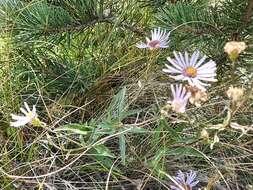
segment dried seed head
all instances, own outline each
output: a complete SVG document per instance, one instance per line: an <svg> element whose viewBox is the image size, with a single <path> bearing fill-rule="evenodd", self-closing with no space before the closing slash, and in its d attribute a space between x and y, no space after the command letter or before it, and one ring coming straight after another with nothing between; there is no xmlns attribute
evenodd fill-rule
<svg viewBox="0 0 253 190"><path fill-rule="evenodd" d="M202 129L201 134L200 132L200 137L205 140L208 140L209 138L209 134L207 130L206 129Z"/></svg>
<svg viewBox="0 0 253 190"><path fill-rule="evenodd" d="M227 93L227 95L231 100L234 104L235 103L240 102L243 98L244 93L244 89L243 88L235 87L232 86L230 87L229 88L226 93Z"/></svg>
<svg viewBox="0 0 253 190"><path fill-rule="evenodd" d="M187 89L191 94L191 97L189 99L190 103L195 105L196 107L200 107L201 105L201 103L206 102L208 100L208 96L206 92L197 88L198 87L192 86L188 86Z"/></svg>

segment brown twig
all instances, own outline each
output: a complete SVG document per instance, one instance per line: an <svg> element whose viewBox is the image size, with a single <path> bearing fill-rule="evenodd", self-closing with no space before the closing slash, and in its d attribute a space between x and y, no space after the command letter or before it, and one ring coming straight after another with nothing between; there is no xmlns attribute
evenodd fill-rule
<svg viewBox="0 0 253 190"><path fill-rule="evenodd" d="M248 3L245 9L244 14L242 20L243 25L242 23L241 27L237 28L239 29L233 33L232 34L231 36L232 40L238 41L239 39L240 33L250 24L251 20L253 5L253 0L248 0Z"/></svg>
<svg viewBox="0 0 253 190"><path fill-rule="evenodd" d="M243 24L244 22L243 26L244 28L248 26L251 20L253 5L253 0L248 0L248 5L246 6L245 13L243 19Z"/></svg>

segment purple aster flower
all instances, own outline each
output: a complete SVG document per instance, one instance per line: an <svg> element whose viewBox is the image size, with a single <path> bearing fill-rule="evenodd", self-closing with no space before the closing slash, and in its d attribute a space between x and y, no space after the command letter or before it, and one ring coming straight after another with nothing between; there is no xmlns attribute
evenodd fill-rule
<svg viewBox="0 0 253 190"><path fill-rule="evenodd" d="M172 110L178 113L184 113L185 111L188 100L190 98L191 94L188 92L187 91L185 87L182 87L182 84L176 84L175 87L172 85L171 84L171 89L173 97L173 99L172 101L168 101L169 105L170 103L172 107Z"/></svg>
<svg viewBox="0 0 253 190"><path fill-rule="evenodd" d="M200 57L200 53L198 50L193 53L191 57L190 58L187 52L185 52L184 56L183 54L179 52L179 53L174 52L175 59L173 59L169 57L166 59L172 64L171 66L166 64L165 65L167 68L162 71L172 74L174 74L177 76L169 76L177 80L183 80L183 81L187 80L189 84L189 85L194 86L204 91L206 91L205 86L210 86L202 81L209 82L216 82L217 80L215 79L216 75L216 64L214 61L210 60L206 63L205 61L207 57L205 56L204 55L201 59Z"/></svg>
<svg viewBox="0 0 253 190"><path fill-rule="evenodd" d="M152 50L152 49L161 48L167 48L168 46L169 41L169 37L170 33L166 33L166 30L162 30L159 28L152 30L151 33L151 41L150 39L146 37L146 38L147 43L141 42L136 45L136 47L141 48L148 48Z"/></svg>
<svg viewBox="0 0 253 190"><path fill-rule="evenodd" d="M171 190L192 190L194 186L195 186L200 182L196 180L195 179L197 175L197 172L191 170L190 172L185 174L180 170L179 170L176 177L173 177L177 183L177 184L172 185L170 186Z"/></svg>

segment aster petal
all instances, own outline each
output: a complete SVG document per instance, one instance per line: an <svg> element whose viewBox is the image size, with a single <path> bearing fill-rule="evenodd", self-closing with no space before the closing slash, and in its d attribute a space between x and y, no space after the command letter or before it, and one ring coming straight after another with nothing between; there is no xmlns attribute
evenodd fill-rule
<svg viewBox="0 0 253 190"><path fill-rule="evenodd" d="M153 31L152 35L151 33L151 38L152 40L156 40L157 38L157 30L156 27Z"/></svg>
<svg viewBox="0 0 253 190"><path fill-rule="evenodd" d="M27 115L28 113L25 109L21 107L20 110L23 114Z"/></svg>
<svg viewBox="0 0 253 190"><path fill-rule="evenodd" d="M151 40L155 40L155 33L156 29L152 30L151 31Z"/></svg>
<svg viewBox="0 0 253 190"><path fill-rule="evenodd" d="M136 47L141 49L150 47L146 44L142 42L141 42L137 44L136 43Z"/></svg>
<svg viewBox="0 0 253 190"><path fill-rule="evenodd" d="M184 57L180 51L179 53L179 57L185 68L187 65L187 63Z"/></svg>
<svg viewBox="0 0 253 190"><path fill-rule="evenodd" d="M176 68L174 68L168 65L168 64L165 64L166 67L168 68L166 70L167 70L167 72L170 72L170 73L181 73L181 70L178 69ZM163 70L165 70L164 68ZM166 71L165 72L166 72Z"/></svg>
<svg viewBox="0 0 253 190"><path fill-rule="evenodd" d="M191 183L190 186L192 187L196 186L199 182L198 180L196 181Z"/></svg>
<svg viewBox="0 0 253 190"><path fill-rule="evenodd" d="M158 47L163 48L168 48L170 46L166 45L161 45Z"/></svg>
<svg viewBox="0 0 253 190"><path fill-rule="evenodd" d="M184 64L180 59L176 52L174 51L173 53L175 57L177 64L181 66L183 68L185 68L185 65Z"/></svg>
<svg viewBox="0 0 253 190"><path fill-rule="evenodd" d="M216 63L214 61L210 61L197 68L197 70L201 70L206 69L216 68Z"/></svg>
<svg viewBox="0 0 253 190"><path fill-rule="evenodd" d="M35 113L36 113L36 108L34 104L33 107L32 112Z"/></svg>
<svg viewBox="0 0 253 190"><path fill-rule="evenodd" d="M31 111L27 103L28 102L24 102L25 107L28 112L30 112Z"/></svg>
<svg viewBox="0 0 253 190"><path fill-rule="evenodd" d="M182 71L182 69L185 67L182 65L177 63L177 61L169 57L167 57L167 60L176 68Z"/></svg>
<svg viewBox="0 0 253 190"><path fill-rule="evenodd" d="M176 90L176 94L175 98L179 98L181 93L181 85L180 87L181 83L180 85L176 85L176 89L175 92Z"/></svg>
<svg viewBox="0 0 253 190"><path fill-rule="evenodd" d="M206 90L205 86L209 86L207 85L209 84L203 83L199 80L197 79L196 78L193 82L194 85L192 86L195 86L201 90L206 91Z"/></svg>
<svg viewBox="0 0 253 190"><path fill-rule="evenodd" d="M147 36L146 38L146 42L149 43L151 41Z"/></svg>
<svg viewBox="0 0 253 190"><path fill-rule="evenodd" d="M29 123L30 122L29 118L25 118L25 119L14 121L16 122L10 122L10 126L15 127L20 127L25 125Z"/></svg>
<svg viewBox="0 0 253 190"><path fill-rule="evenodd" d="M179 182L184 183L185 183L185 175L180 169L177 174L177 177L176 178Z"/></svg>
<svg viewBox="0 0 253 190"><path fill-rule="evenodd" d="M180 98L183 99L184 98L186 94L186 90L184 86L182 89L181 87L181 94Z"/></svg>
<svg viewBox="0 0 253 190"><path fill-rule="evenodd" d="M215 73L216 71L216 67L212 67L204 66L206 67L202 67L197 69L197 73L200 73L198 74L203 73L208 73L212 72Z"/></svg>
<svg viewBox="0 0 253 190"><path fill-rule="evenodd" d="M171 190L180 190L182 189L173 185L170 185Z"/></svg>
<svg viewBox="0 0 253 190"><path fill-rule="evenodd" d="M192 78L187 77L187 80L190 86L194 86L195 85Z"/></svg>
<svg viewBox="0 0 253 190"><path fill-rule="evenodd" d="M183 99L186 103L186 105L188 100L191 96L191 93L190 92L186 93L186 94Z"/></svg>
<svg viewBox="0 0 253 190"><path fill-rule="evenodd" d="M174 99L176 96L175 89L173 85L171 83L171 91Z"/></svg>
<svg viewBox="0 0 253 190"><path fill-rule="evenodd" d="M188 66L194 66L196 62L193 61L196 60L197 55L197 51L194 51L192 55L189 63L188 62Z"/></svg>
<svg viewBox="0 0 253 190"><path fill-rule="evenodd" d="M199 57L200 52L197 50L192 54L190 62L188 66L193 66L194 67L196 63L196 62Z"/></svg>
<svg viewBox="0 0 253 190"><path fill-rule="evenodd" d="M204 56L195 64L195 68L197 68L201 65L203 64L207 57L208 56Z"/></svg>
<svg viewBox="0 0 253 190"><path fill-rule="evenodd" d="M189 56L187 51L185 51L185 56L184 54L185 58L186 66L189 62Z"/></svg>
<svg viewBox="0 0 253 190"><path fill-rule="evenodd" d="M159 37L160 40L163 41L165 40L166 30L160 30Z"/></svg>
<svg viewBox="0 0 253 190"><path fill-rule="evenodd" d="M172 76L169 77L173 78L178 81L179 80L183 80L183 81L187 79L186 77L181 74L182 75Z"/></svg>
<svg viewBox="0 0 253 190"><path fill-rule="evenodd" d="M191 170L190 172L186 174L187 178L186 182L187 184L191 184L193 182L196 177L196 172L195 172Z"/></svg>
<svg viewBox="0 0 253 190"><path fill-rule="evenodd" d="M11 114L12 119L15 120L22 120L28 118L25 116L21 116L13 114Z"/></svg>
<svg viewBox="0 0 253 190"><path fill-rule="evenodd" d="M161 34L160 27L158 27L156 35L156 40L160 40L161 38Z"/></svg>

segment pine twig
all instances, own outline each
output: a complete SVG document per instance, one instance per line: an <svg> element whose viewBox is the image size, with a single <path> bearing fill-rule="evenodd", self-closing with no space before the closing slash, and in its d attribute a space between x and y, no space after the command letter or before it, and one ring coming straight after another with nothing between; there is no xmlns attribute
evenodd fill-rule
<svg viewBox="0 0 253 190"><path fill-rule="evenodd" d="M80 25L69 25L62 27L50 28L45 27L41 33L42 34L47 36L50 35L59 33L70 32L83 31L90 27L94 26L96 24L101 23L105 23L114 24L116 23L113 17L104 17L100 18L96 18L88 23L87 23ZM139 28L130 24L124 22L120 22L122 23L116 24L120 27L125 28L135 33L140 36L146 35L145 34L145 32ZM17 31L22 31L22 28L16 28L13 26L8 26L8 28L2 28L1 31L4 32L11 32L16 30Z"/></svg>

